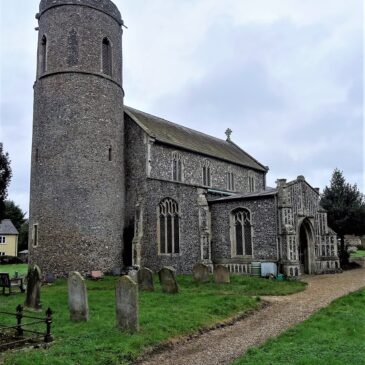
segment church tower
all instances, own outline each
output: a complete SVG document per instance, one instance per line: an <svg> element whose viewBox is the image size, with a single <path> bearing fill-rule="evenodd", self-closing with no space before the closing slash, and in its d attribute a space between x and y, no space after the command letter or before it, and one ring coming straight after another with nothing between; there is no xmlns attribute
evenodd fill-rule
<svg viewBox="0 0 365 365"><path fill-rule="evenodd" d="M106 271L122 265L124 209L124 135L122 69L122 18L116 6L109 0L42 0L37 18L39 23L37 73L34 88L34 105L30 205L30 263L39 265L42 271L63 276L73 269L85 273L95 270Z"/></svg>

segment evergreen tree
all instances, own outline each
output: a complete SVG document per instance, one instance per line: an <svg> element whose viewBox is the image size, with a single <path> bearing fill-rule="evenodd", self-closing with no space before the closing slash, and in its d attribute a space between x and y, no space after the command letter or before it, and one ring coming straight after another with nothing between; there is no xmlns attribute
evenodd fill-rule
<svg viewBox="0 0 365 365"><path fill-rule="evenodd" d="M9 200L4 202L5 208L4 218L6 219L10 219L18 231L20 231L21 227L26 220L25 217L26 213L23 212L21 208L12 201Z"/></svg>
<svg viewBox="0 0 365 365"><path fill-rule="evenodd" d="M3 150L3 145L4 144L0 143L0 221L5 218L4 217L5 211L5 207L4 202L7 196L7 189L9 185L11 178L12 174L10 165L10 161L8 153L4 153Z"/></svg>
<svg viewBox="0 0 365 365"><path fill-rule="evenodd" d="M325 188L321 198L321 206L327 210L328 224L339 236L341 240L340 255L341 266L348 264L348 256L347 249L344 242L344 236L347 234L352 234L361 235L365 234L365 201L364 196L358 189L356 184L352 185L346 182L342 171L335 169L330 182L330 186Z"/></svg>

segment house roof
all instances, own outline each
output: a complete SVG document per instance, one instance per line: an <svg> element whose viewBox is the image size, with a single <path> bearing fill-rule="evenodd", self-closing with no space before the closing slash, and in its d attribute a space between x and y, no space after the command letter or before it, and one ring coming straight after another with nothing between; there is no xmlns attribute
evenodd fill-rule
<svg viewBox="0 0 365 365"><path fill-rule="evenodd" d="M0 222L0 234L7 234L18 235L19 233L15 227L10 219L5 219Z"/></svg>
<svg viewBox="0 0 365 365"><path fill-rule="evenodd" d="M277 189L267 187L266 190L256 192L237 194L231 194L233 195L217 198L212 198L208 199L209 203L217 203L230 201L235 200L242 200L246 199L259 198L273 196L277 194Z"/></svg>
<svg viewBox="0 0 365 365"><path fill-rule="evenodd" d="M183 126L135 109L130 107L125 107L125 113L133 120L149 135L162 143L172 145L184 149L230 162L264 172L268 169L231 141L227 141L213 137L203 133Z"/></svg>

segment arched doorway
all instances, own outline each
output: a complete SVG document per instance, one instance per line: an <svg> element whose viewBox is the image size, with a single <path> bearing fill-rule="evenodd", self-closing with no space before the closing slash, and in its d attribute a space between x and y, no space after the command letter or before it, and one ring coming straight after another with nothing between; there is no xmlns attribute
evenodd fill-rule
<svg viewBox="0 0 365 365"><path fill-rule="evenodd" d="M305 218L301 223L299 229L299 257L301 273L312 274L312 267L314 263L313 250L314 245L313 238L314 240L312 226L309 219Z"/></svg>

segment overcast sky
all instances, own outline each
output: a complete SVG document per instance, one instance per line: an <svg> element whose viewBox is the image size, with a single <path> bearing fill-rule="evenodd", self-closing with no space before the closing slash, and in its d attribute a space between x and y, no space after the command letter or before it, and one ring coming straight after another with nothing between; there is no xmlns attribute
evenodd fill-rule
<svg viewBox="0 0 365 365"><path fill-rule="evenodd" d="M268 184L274 187L276 178L293 179L303 174L311 185L322 189L328 184L333 169L337 167L343 170L348 181L355 183L364 191L363 61L363 10L362 0L121 0L115 0L129 29L124 29L123 42L125 104L220 138L225 138L224 132L228 127L233 130L232 139L263 164L269 166ZM12 161L13 176L8 196L28 212L33 92L32 88L35 77L37 23L34 17L38 7L39 0L0 1L1 119L0 138Z"/></svg>

